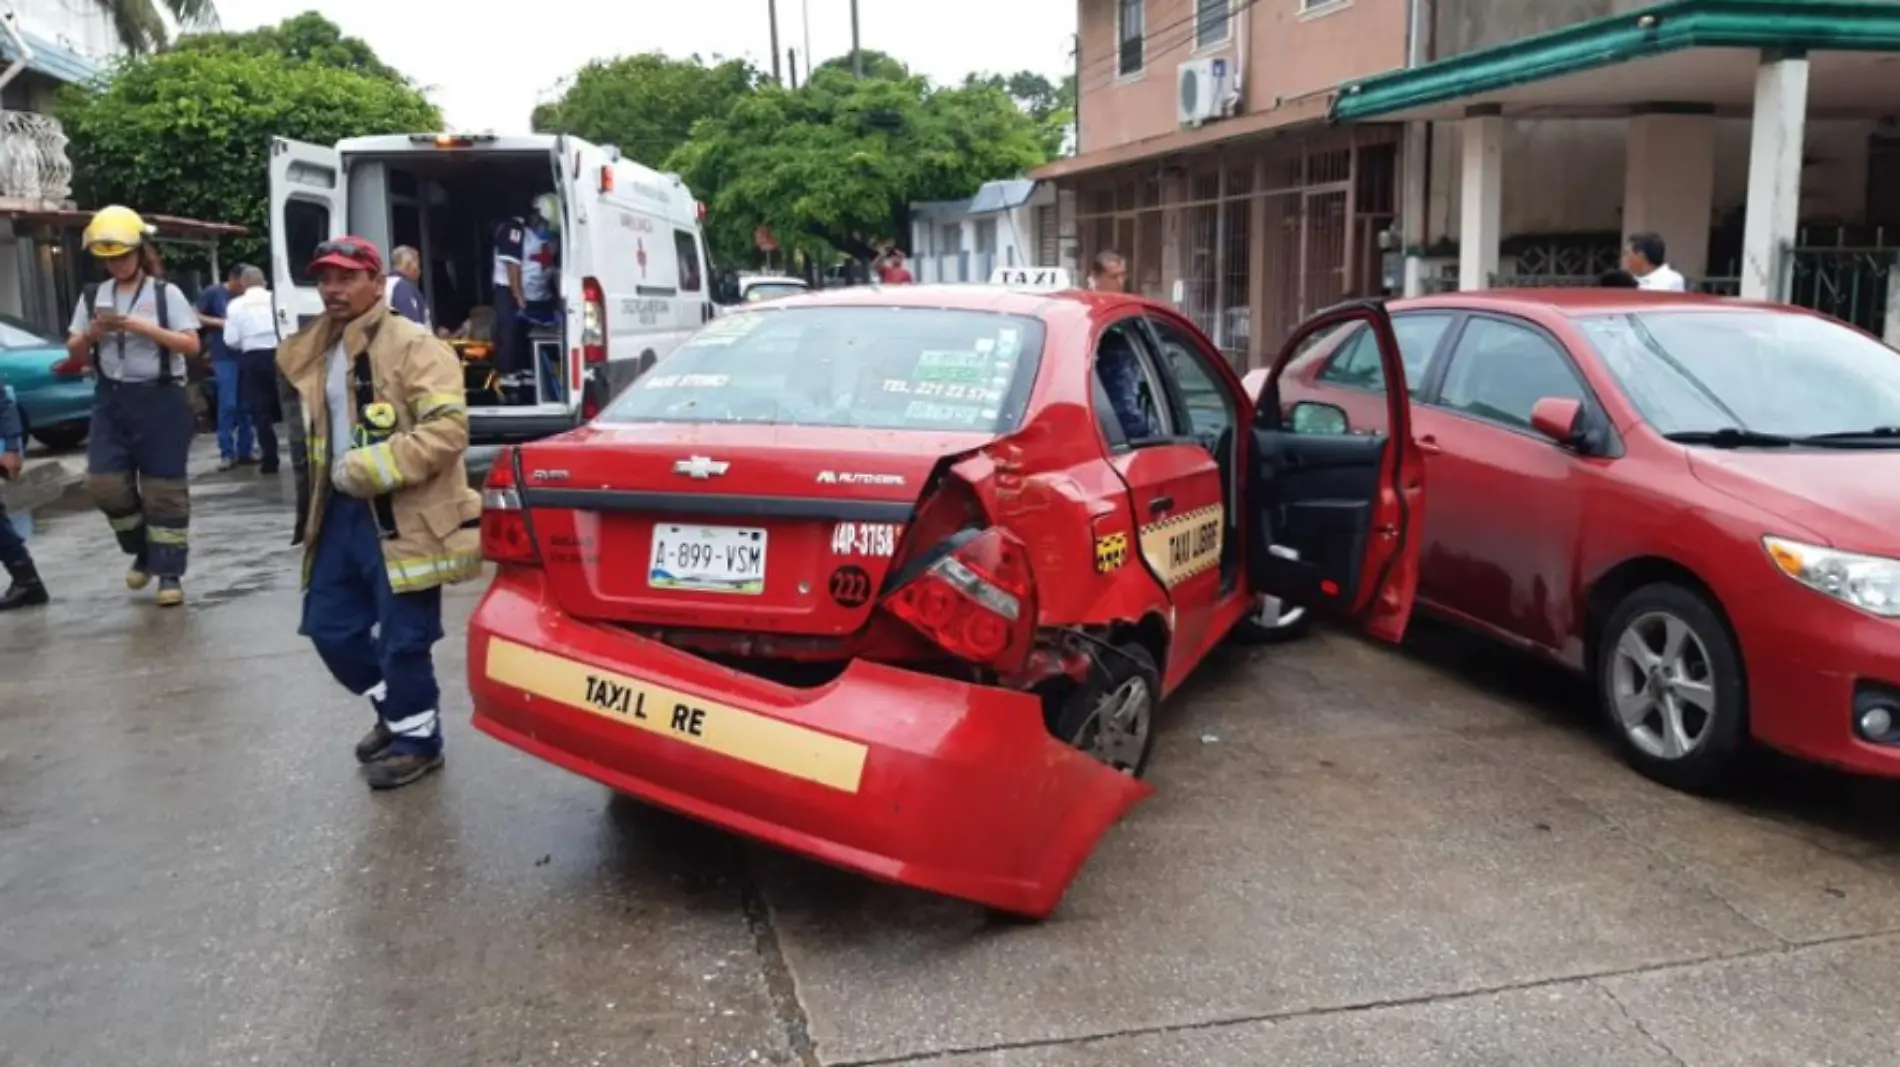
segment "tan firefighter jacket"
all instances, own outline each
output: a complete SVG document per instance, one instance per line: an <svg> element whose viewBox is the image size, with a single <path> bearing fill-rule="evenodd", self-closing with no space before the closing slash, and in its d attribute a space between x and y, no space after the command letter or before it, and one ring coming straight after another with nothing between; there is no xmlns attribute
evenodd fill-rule
<svg viewBox="0 0 1900 1067"><path fill-rule="evenodd" d="M277 364L300 398L305 425L311 497L305 524L304 580L307 585L325 506L336 491L373 502L382 522L394 521L382 544L391 589L400 594L478 578L482 568L479 540L481 495L470 487L464 464L469 436L462 367L448 345L379 301L368 313L338 328L328 317L316 318L278 347ZM331 471L331 417L326 391L327 355L340 329L351 366L358 354L368 352L375 404L360 411L350 389L352 437L363 438L365 412L384 425L372 444L362 439L344 457L341 471Z"/></svg>

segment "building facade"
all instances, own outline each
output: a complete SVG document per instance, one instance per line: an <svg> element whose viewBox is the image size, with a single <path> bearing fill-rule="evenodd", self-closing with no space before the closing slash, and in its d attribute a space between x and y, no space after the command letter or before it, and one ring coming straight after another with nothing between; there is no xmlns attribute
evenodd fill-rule
<svg viewBox="0 0 1900 1067"><path fill-rule="evenodd" d="M1299 319L1343 298L1498 285L1587 283L1614 264L1631 232L1662 232L1674 266L1702 289L1796 300L1882 333L1900 218L1900 64L1882 27L1897 6L1856 0L1079 0L1079 153L1035 172L1076 197L1062 224L1085 259L1106 248L1128 257L1132 288L1180 304L1240 366L1260 365ZM1771 40L1802 46L1763 51Z"/></svg>
<svg viewBox="0 0 1900 1067"><path fill-rule="evenodd" d="M986 182L973 196L962 200L912 203L911 268L917 282L982 282L998 267L1036 266L1075 269L1074 248L1063 248L1058 217L1059 193L1054 185L1023 179Z"/></svg>

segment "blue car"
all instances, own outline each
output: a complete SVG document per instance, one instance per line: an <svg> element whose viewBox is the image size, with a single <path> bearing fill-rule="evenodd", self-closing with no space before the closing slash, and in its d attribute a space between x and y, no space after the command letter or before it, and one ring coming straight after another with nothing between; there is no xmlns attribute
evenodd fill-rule
<svg viewBox="0 0 1900 1067"><path fill-rule="evenodd" d="M51 450L68 450L82 445L88 434L94 386L90 372L69 370L64 338L50 336L14 316L0 314L0 383L12 387L30 436Z"/></svg>

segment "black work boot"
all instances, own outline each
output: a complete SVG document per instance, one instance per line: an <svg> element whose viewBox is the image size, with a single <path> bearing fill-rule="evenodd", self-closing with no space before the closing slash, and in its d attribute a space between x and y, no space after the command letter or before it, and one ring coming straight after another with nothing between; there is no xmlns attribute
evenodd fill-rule
<svg viewBox="0 0 1900 1067"><path fill-rule="evenodd" d="M444 766L445 760L441 749L429 754L398 750L387 750L366 765L365 779L372 790L389 790L408 785Z"/></svg>
<svg viewBox="0 0 1900 1067"><path fill-rule="evenodd" d="M381 757L393 742L394 736L380 718L355 746L355 755L360 763L369 764Z"/></svg>
<svg viewBox="0 0 1900 1067"><path fill-rule="evenodd" d="M0 595L0 612L47 605L50 596L32 563L29 561L23 564L7 567L11 583L4 595Z"/></svg>

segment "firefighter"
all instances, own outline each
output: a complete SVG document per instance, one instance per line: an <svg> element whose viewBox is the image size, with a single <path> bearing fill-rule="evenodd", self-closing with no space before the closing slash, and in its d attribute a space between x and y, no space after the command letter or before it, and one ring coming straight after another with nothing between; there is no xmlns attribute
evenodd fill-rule
<svg viewBox="0 0 1900 1067"><path fill-rule="evenodd" d="M384 265L376 245L355 236L320 243L310 266L326 311L280 345L277 361L306 415L310 500L303 518L304 598L301 628L339 684L369 701L377 721L355 749L372 789L391 789L412 783L443 765L438 686L430 649L443 637L442 586L479 577L480 498L465 473L468 427L461 365L447 344L390 308L385 299Z"/></svg>
<svg viewBox="0 0 1900 1067"><path fill-rule="evenodd" d="M165 280L148 237L152 232L134 210L114 204L96 212L83 234L84 248L104 264L110 279L84 289L69 326L68 353L77 364L90 363L96 370L97 383L91 418L87 459L89 493L112 527L122 550L133 559L124 580L135 591L158 579L157 604L168 607L182 604L188 552L189 503L187 461L197 419L188 392L188 359L200 352L199 321L185 293Z"/></svg>

